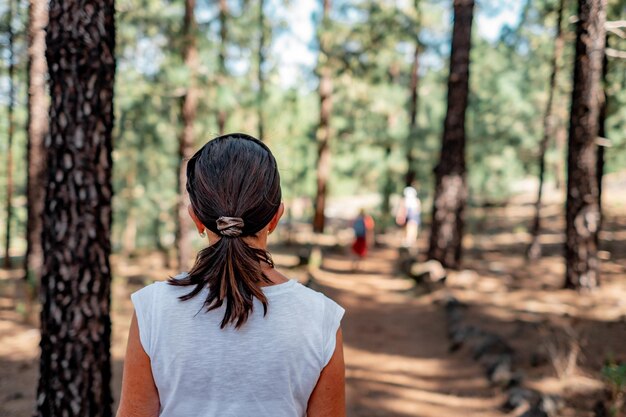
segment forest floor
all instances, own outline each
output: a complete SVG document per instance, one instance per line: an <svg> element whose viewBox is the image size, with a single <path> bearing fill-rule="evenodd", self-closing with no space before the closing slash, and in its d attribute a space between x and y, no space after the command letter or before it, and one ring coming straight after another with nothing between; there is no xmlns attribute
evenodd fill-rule
<svg viewBox="0 0 626 417"><path fill-rule="evenodd" d="M361 263L358 271L352 271L352 262L344 255L326 255L321 269L314 274L316 287L341 304L347 311L342 323L344 335L347 387L348 417L393 417L480 416L489 417L506 415L496 410L504 400L494 388L490 387L481 367L466 354L449 355L444 312L440 303L433 303L432 296L414 297L413 282L394 275L397 251L392 248L374 249L369 259Z"/></svg>
<svg viewBox="0 0 626 417"><path fill-rule="evenodd" d="M562 204L552 203L544 209L543 258L533 264L525 260L524 253L529 237L525 230L533 210L527 202L519 201L501 208L474 208L468 211L468 234L465 241L463 269L449 274L445 285L427 291L397 272L398 232L378 238L381 244L354 272L346 247L350 234L344 231L328 238L321 267L314 272L315 286L347 309L343 320L349 417L406 417L519 416L522 410L507 414L499 409L505 394L489 384L483 370L465 349L450 354L443 300L452 295L467 305L464 320L501 335L515 350L516 368L525 372L525 386L563 398L565 406L558 416L592 417L592 404L604 395L600 370L606 360L626 361L626 202L615 199L606 204L605 231L601 233L602 287L592 293L582 294L562 289L564 266L562 258L563 227ZM39 336L35 313L25 313L18 270L0 270L0 417L29 417L34 405L38 368ZM114 276L112 302L113 338L112 352L115 399L119 394L125 346L132 307L129 294L144 285L177 272L164 267L161 255L153 253L132 258L113 256ZM307 278L307 270L296 266L300 244L275 247L275 260L288 274L304 282ZM427 233L422 233L418 245L420 253L425 251ZM297 233L299 243L307 240L306 233Z"/></svg>

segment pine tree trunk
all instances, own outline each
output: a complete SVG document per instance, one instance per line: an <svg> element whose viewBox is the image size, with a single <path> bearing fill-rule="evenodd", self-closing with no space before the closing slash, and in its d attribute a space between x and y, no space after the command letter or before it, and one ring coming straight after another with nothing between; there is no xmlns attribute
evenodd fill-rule
<svg viewBox="0 0 626 417"><path fill-rule="evenodd" d="M317 233L323 233L325 226L325 209L327 193L327 185L330 174L330 116L332 109L332 103L331 99L332 91L332 82L330 70L328 66L329 42L329 34L327 29L330 17L330 9L331 5L330 0L323 0L323 5L322 30L320 31L319 44L320 51L318 61L318 65L320 77L319 86L320 110L320 120L316 136L317 138L317 149L318 153L317 157L316 176L317 190L314 205L315 212L313 222L313 230Z"/></svg>
<svg viewBox="0 0 626 417"><path fill-rule="evenodd" d="M126 184L125 195L119 196L127 202L126 215L123 221L124 226L119 241L121 245L121 254L126 257L130 257L136 249L137 225L137 210L135 202L136 198L136 194L135 192L137 185L137 170L138 158L129 158L129 164L130 168L126 171L125 182ZM121 217L119 214L117 218Z"/></svg>
<svg viewBox="0 0 626 417"><path fill-rule="evenodd" d="M387 116L387 128L388 136L384 148L385 154L384 159L385 165L384 180L382 194L381 215L382 225L384 229L392 222L391 203L391 197L394 190L394 170L392 164L391 157L393 149L393 141L390 133L396 128L398 118L396 113L389 113ZM395 65L392 64L389 72L390 74L390 82L392 83L397 82L400 74L399 68Z"/></svg>
<svg viewBox="0 0 626 417"><path fill-rule="evenodd" d="M418 93L419 81L419 60L420 46L419 39L416 39L412 67L411 67L409 115L410 115L410 121L409 130L407 138L406 151L407 170L405 178L405 186L412 186L416 178L416 172L413 163L413 151L417 134ZM415 7L418 16L420 16L419 1L416 1ZM418 19L417 25L421 25L421 23Z"/></svg>
<svg viewBox="0 0 626 417"><path fill-rule="evenodd" d="M162 254L163 258L163 265L166 269L171 267L170 256L169 245L163 245L161 237L161 212L154 217L153 221L153 225L152 229L153 237L157 250Z"/></svg>
<svg viewBox="0 0 626 417"><path fill-rule="evenodd" d="M266 35L264 7L265 1L263 0L259 0L259 30L260 32L258 50L258 70L257 74L258 84L257 107L258 117L258 137L260 140L264 140L264 124L263 107L265 103L265 80L263 70L265 63L265 51Z"/></svg>
<svg viewBox="0 0 626 417"><path fill-rule="evenodd" d="M563 112L563 114L559 116L559 123L563 122L558 128L555 133L556 150L558 157L555 164L556 190L564 190L566 187L566 180L565 175L566 171L565 162L566 157L565 152L567 140L567 127L564 122L567 118L566 112Z"/></svg>
<svg viewBox="0 0 626 417"><path fill-rule="evenodd" d="M124 229L122 235L122 253L126 256L130 257L136 249L137 231L137 218L136 211L135 207L131 205L128 210L124 225Z"/></svg>
<svg viewBox="0 0 626 417"><path fill-rule="evenodd" d="M606 121L609 97L608 96L607 80L608 68L608 61L607 56L604 52L602 63L602 74L601 81L602 89L600 106L598 118L598 136L601 138L606 139ZM600 219L599 223L598 232L595 236L598 241L598 236L603 224L602 195L602 186L604 171L604 162L605 148L606 144L603 144L597 147L596 173L598 196L598 210ZM605 36L605 44L608 45L608 36Z"/></svg>
<svg viewBox="0 0 626 417"><path fill-rule="evenodd" d="M579 9L578 16L572 99L569 134L565 256L566 260L566 288L595 288L599 283L599 267L597 253L597 236L600 218L596 169L596 140L598 133L600 81L605 44L606 0L579 0Z"/></svg>
<svg viewBox="0 0 626 417"><path fill-rule="evenodd" d="M454 0L454 22L450 62L450 71L448 83L447 110L444 126L440 159L435 169L436 180L432 216L432 222L428 258L440 261L445 267L458 268L460 264L464 221L463 214L467 196L465 152L465 115L468 101L471 36L471 29L473 17L474 0Z"/></svg>
<svg viewBox="0 0 626 417"><path fill-rule="evenodd" d="M558 10L555 41L551 65L552 68L549 83L549 93L543 120L543 135L540 143L539 156L539 181L537 199L535 203L535 217L530 231L531 235L531 243L527 251L527 257L530 259L538 259L541 255L541 245L539 241L539 235L541 227L541 204L545 173L545 155L548 145L549 140L553 135L555 131L554 127L553 103L556 87L556 81L564 42L562 28L562 18L564 6L564 0L560 0Z"/></svg>
<svg viewBox="0 0 626 417"><path fill-rule="evenodd" d="M181 271L185 271L188 266L191 254L189 223L189 215L187 209L186 172L187 160L193 155L194 137L194 125L197 109L198 93L195 85L198 61L198 53L196 43L196 22L194 13L195 5L195 0L185 0L185 10L183 26L183 49L182 53L185 64L190 74L189 85L181 101L181 111L183 123L182 131L179 140L179 162L178 171L179 175L178 188L178 205L177 216L176 245L178 257L178 266Z"/></svg>
<svg viewBox="0 0 626 417"><path fill-rule="evenodd" d="M27 243L27 248L24 262L25 280L34 285L40 281L43 262L43 255L41 238L45 183L46 175L46 158L44 148L44 139L48 130L47 110L49 105L46 90L46 76L47 70L45 54L45 29L48 20L46 0L30 0L29 5L28 30L28 112L27 177L27 231L26 235Z"/></svg>
<svg viewBox="0 0 626 417"><path fill-rule="evenodd" d="M15 13L16 0L9 0L9 17L8 30L9 52L9 86L8 123L7 166L7 174L6 215L5 246L4 267L8 269L11 265L10 251L11 241L12 206L13 190L14 186L13 181L13 159L12 150L15 127L14 113L15 101L15 71L14 40L13 21Z"/></svg>
<svg viewBox="0 0 626 417"><path fill-rule="evenodd" d="M114 0L92 0L88 3L74 0L51 0L49 7L49 21L46 38L51 100L49 134L45 141L47 160L47 177L42 239L44 254L41 288L41 356L36 415L43 417L112 417L110 345L111 334L110 309L111 268L109 258L111 251L110 237L112 214L112 132L114 121L113 102L115 67Z"/></svg>
<svg viewBox="0 0 626 417"><path fill-rule="evenodd" d="M220 41L218 61L219 68L218 81L218 94L223 98L226 85L226 54L227 50L228 28L227 24L228 6L226 0L219 0ZM219 133L222 136L225 132L225 127L227 119L227 111L223 108L224 102L218 102L217 117L217 121Z"/></svg>
<svg viewBox="0 0 626 417"><path fill-rule="evenodd" d="M384 147L385 177L383 187L381 210L382 224L384 228L390 223L391 215L391 196L393 192L394 185L393 178L393 173L391 165L391 161L392 146L390 140L388 139Z"/></svg>

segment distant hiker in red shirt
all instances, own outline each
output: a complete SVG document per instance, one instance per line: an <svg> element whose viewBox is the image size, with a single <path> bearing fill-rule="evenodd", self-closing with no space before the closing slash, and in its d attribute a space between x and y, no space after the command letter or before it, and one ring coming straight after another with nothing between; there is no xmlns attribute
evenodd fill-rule
<svg viewBox="0 0 626 417"><path fill-rule="evenodd" d="M374 225L375 225L373 218L365 213L364 209L361 209L357 218L353 222L353 228L355 236L354 242L352 245L352 251L355 256L353 262L353 269L357 269L360 261L366 257L368 248L373 242Z"/></svg>

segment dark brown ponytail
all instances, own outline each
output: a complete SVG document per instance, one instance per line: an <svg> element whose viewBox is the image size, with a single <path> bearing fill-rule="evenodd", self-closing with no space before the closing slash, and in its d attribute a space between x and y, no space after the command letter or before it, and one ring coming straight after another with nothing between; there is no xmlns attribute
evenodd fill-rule
<svg viewBox="0 0 626 417"><path fill-rule="evenodd" d="M208 285L209 294L203 305L209 311L216 309L226 303L225 312L221 324L221 328L233 323L237 329L244 324L252 310L254 296L262 303L265 315L269 304L259 284L272 282L262 271L260 262L264 262L273 267L273 261L267 251L249 246L242 238L255 235L267 225L276 213L281 203L280 179L275 159L267 146L253 137L238 132L216 138L208 142L189 159L187 166L187 189L193 210L204 226L221 237L218 241L198 252L194 265L185 277L178 279L170 277L167 283L177 286L196 286L187 294L179 297L183 302L192 298ZM242 219L244 226L238 226L238 233L222 233L218 228L218 220L222 217L232 217Z"/></svg>

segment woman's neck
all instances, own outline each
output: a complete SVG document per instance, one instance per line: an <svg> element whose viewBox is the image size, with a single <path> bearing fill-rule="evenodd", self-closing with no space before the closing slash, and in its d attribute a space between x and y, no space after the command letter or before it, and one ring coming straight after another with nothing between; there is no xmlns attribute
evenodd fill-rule
<svg viewBox="0 0 626 417"><path fill-rule="evenodd" d="M261 282L259 286L266 286L277 285L289 281L289 278L284 275L268 264L264 262L261 262L261 267L262 271L265 275L272 283Z"/></svg>

